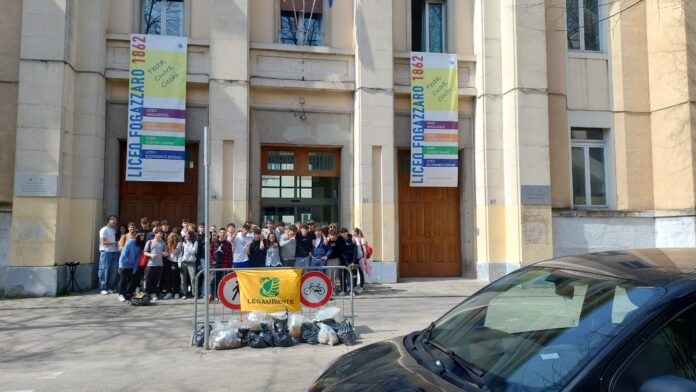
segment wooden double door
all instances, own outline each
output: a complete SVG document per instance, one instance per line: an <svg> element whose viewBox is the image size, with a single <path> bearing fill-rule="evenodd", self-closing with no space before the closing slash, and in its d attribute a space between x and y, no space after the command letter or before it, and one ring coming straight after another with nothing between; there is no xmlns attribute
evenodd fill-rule
<svg viewBox="0 0 696 392"><path fill-rule="evenodd" d="M198 222L197 212L198 200L198 143L186 143L185 179L184 183L166 182L145 182L125 181L126 145L124 140L120 144L120 171L119 206L120 224L125 225L129 222L136 222L139 228L139 222L142 217L148 217L151 221L155 219L160 220L165 219L174 227L180 225L182 219L187 219L191 222Z"/></svg>
<svg viewBox="0 0 696 392"><path fill-rule="evenodd" d="M401 277L459 277L462 273L460 230L460 188L428 187L410 187L410 156L408 150L400 150L398 154L399 214L399 268Z"/></svg>

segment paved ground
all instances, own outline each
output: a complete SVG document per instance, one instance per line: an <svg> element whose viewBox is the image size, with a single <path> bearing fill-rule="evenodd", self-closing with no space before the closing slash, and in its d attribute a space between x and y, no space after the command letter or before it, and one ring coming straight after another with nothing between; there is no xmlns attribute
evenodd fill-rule
<svg viewBox="0 0 696 392"><path fill-rule="evenodd" d="M414 280L392 285L368 285L364 293L355 300L356 326L361 335L361 343L353 347L339 346L312 346L305 344L290 348L242 349L223 351L207 351L189 346L193 308L192 301L176 300L160 301L152 307L131 307L119 303L114 295L103 296L94 293L57 298L0 300L0 391L119 391L123 390L172 391L304 391L326 363L350 350L426 327L433 320L482 286L481 282L458 279Z"/></svg>

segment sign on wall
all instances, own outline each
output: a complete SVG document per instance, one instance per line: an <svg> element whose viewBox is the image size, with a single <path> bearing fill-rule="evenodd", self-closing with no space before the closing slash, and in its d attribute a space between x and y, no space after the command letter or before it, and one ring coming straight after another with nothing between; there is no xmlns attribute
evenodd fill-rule
<svg viewBox="0 0 696 392"><path fill-rule="evenodd" d="M130 42L130 53L128 135L126 170L126 181L184 182L185 158L186 81L187 69L187 39L183 37L132 34Z"/></svg>
<svg viewBox="0 0 696 392"><path fill-rule="evenodd" d="M457 55L450 54L412 52L410 65L411 89L411 154L410 187L458 187L458 70Z"/></svg>

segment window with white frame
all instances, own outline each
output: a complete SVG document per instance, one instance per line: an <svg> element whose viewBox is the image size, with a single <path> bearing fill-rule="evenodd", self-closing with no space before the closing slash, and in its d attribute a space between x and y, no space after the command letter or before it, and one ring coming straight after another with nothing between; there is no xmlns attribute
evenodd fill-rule
<svg viewBox="0 0 696 392"><path fill-rule="evenodd" d="M566 0L566 17L567 29L568 49L583 51L600 51L599 16L599 0Z"/></svg>
<svg viewBox="0 0 696 392"><path fill-rule="evenodd" d="M444 0L412 0L411 5L412 33L412 51L440 53L446 52L446 16L446 4Z"/></svg>
<svg viewBox="0 0 696 392"><path fill-rule="evenodd" d="M607 175L605 130L598 128L571 128L572 185L573 193L573 205L580 207L602 207L607 206Z"/></svg>
<svg viewBox="0 0 696 392"><path fill-rule="evenodd" d="M141 34L180 36L184 36L184 0L143 0L141 4Z"/></svg>
<svg viewBox="0 0 696 392"><path fill-rule="evenodd" d="M283 44L313 46L324 46L323 17L323 0L281 0L280 5L280 15L279 42Z"/></svg>

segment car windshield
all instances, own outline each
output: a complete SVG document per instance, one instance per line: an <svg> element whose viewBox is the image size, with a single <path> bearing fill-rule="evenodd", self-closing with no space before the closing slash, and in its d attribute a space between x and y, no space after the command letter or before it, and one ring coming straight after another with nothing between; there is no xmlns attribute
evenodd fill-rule
<svg viewBox="0 0 696 392"><path fill-rule="evenodd" d="M662 295L664 290L658 287L647 287L638 283L617 278L554 268L530 267L504 277L451 310L434 324L429 334L429 340L449 350L465 361L473 365L483 373L482 381L491 391L557 391L567 384L600 350L644 309Z"/></svg>

